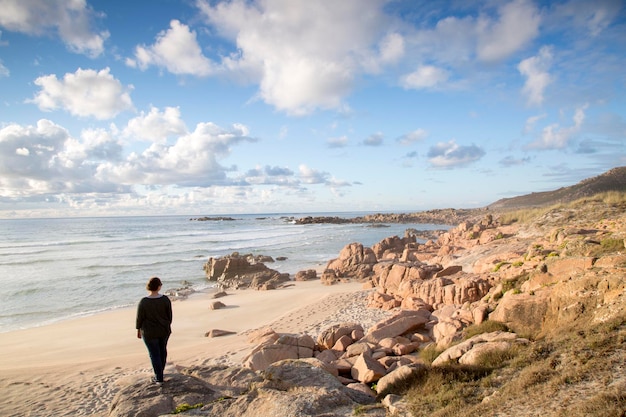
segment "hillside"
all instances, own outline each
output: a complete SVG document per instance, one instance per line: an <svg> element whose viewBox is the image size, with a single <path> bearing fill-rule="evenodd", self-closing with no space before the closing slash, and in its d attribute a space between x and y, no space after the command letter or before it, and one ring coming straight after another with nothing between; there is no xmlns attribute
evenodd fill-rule
<svg viewBox="0 0 626 417"><path fill-rule="evenodd" d="M584 180L575 185L567 187L563 187L553 191L541 192L537 192L517 197L501 199L488 206L491 209L506 209L536 207L572 202L581 198L588 197L601 193L614 191L619 192L626 192L626 166L614 168L601 175Z"/></svg>

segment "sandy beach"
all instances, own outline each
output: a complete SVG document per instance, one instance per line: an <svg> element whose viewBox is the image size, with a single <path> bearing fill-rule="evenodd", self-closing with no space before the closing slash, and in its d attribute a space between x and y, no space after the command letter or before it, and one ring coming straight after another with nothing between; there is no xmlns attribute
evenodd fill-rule
<svg viewBox="0 0 626 417"><path fill-rule="evenodd" d="M127 308L31 329L0 334L0 416L106 416L109 404L120 386L116 383L130 376L136 377L145 374L146 381L152 376L146 348L134 330L135 308ZM336 323L351 321L360 322L366 329L389 313L374 309L367 309L363 301L367 293L358 282L325 287L317 281L295 282L285 288L269 291L231 291L228 296L220 299L227 307L211 311L212 293L196 293L187 299L173 302L174 320L168 350L168 366L165 373L176 372L177 367L214 363L238 364L254 346L247 343L247 336L251 331L268 326L281 333L307 333L315 337L322 330ZM213 329L231 331L237 334L214 338L205 337L205 333Z"/></svg>

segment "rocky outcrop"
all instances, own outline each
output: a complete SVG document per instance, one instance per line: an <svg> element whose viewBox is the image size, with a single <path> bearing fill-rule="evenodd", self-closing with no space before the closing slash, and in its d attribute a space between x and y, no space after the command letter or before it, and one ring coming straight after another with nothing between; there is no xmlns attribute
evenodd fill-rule
<svg viewBox="0 0 626 417"><path fill-rule="evenodd" d="M343 218L335 216L325 216L315 217L309 216L295 220L295 224L319 224L323 223L340 224L350 223L354 224L365 223L377 224L386 223L403 223L426 224L458 225L461 221L469 218L473 218L482 214L487 210L483 209L436 209L412 213L384 213L373 214L351 218Z"/></svg>
<svg viewBox="0 0 626 417"><path fill-rule="evenodd" d="M317 271L313 269L309 269L307 270L299 271L295 274L294 279L296 281L305 281L314 280L318 278L317 273Z"/></svg>
<svg viewBox="0 0 626 417"><path fill-rule="evenodd" d="M196 405L192 415L234 417L284 416L320 416L324 415L342 417L353 416L355 408L374 403L374 398L357 389L353 389L345 386L327 372L304 361L292 360L284 360L271 365L263 372L256 372L234 367L229 368L217 367L195 367L181 370L181 373L166 376L166 382L161 386L149 384L144 380L137 380L122 387L113 402L109 413L109 417L128 417L169 415L180 404ZM370 416L385 417L384 408L373 408L365 415Z"/></svg>
<svg viewBox="0 0 626 417"><path fill-rule="evenodd" d="M210 258L203 268L209 281L216 281L220 288L225 289L243 289L250 288L260 290L264 290L273 289L290 280L289 274L279 272L269 268L261 261L268 262L265 257L261 258L250 255L242 255L235 252L232 254L224 257Z"/></svg>
<svg viewBox="0 0 626 417"><path fill-rule="evenodd" d="M339 258L329 261L323 274L323 280L327 283L332 283L342 278L346 278L363 281L371 277L373 266L377 261L376 255L371 248L365 247L359 243L351 243L343 248L339 254Z"/></svg>
<svg viewBox="0 0 626 417"><path fill-rule="evenodd" d="M437 366L452 362L456 362L465 365L478 365L481 355L494 351L504 351L511 348L515 343L522 344L527 344L530 342L526 339L520 338L514 333L508 332L497 331L495 332L480 334L447 349L443 352L433 361L432 366Z"/></svg>

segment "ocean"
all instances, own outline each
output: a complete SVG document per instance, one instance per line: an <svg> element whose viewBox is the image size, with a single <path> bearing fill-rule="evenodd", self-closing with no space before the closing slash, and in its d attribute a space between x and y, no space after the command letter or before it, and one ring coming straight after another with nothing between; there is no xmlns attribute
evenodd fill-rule
<svg viewBox="0 0 626 417"><path fill-rule="evenodd" d="M163 290L182 287L187 282L197 291L207 290L214 285L205 278L203 264L211 257L221 257L235 252L288 258L283 261L265 264L270 268L294 275L297 271L319 267L337 257L342 247L354 241L370 246L389 236L402 236L407 228L422 230L442 229L448 226L425 224L388 224L384 227L374 227L364 224L319 224L299 225L292 223L294 218L319 215L351 218L368 213L306 213L308 214L224 215L235 220L190 221L201 216L161 216L0 220L0 332L29 328L118 308L133 306L146 294L145 284L151 276L159 276L163 282Z"/></svg>

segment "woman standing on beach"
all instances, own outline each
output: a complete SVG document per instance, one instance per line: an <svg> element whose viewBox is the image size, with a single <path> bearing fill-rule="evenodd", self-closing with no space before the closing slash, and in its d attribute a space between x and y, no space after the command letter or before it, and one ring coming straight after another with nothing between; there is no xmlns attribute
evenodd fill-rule
<svg viewBox="0 0 626 417"><path fill-rule="evenodd" d="M163 374L166 363L167 355L167 343L171 333L172 311L171 302L167 296L159 293L163 282L157 277L151 277L145 288L151 293L140 300L137 311L136 321L137 337L142 338L148 350L152 365L155 375L154 382L162 383L164 376Z"/></svg>

